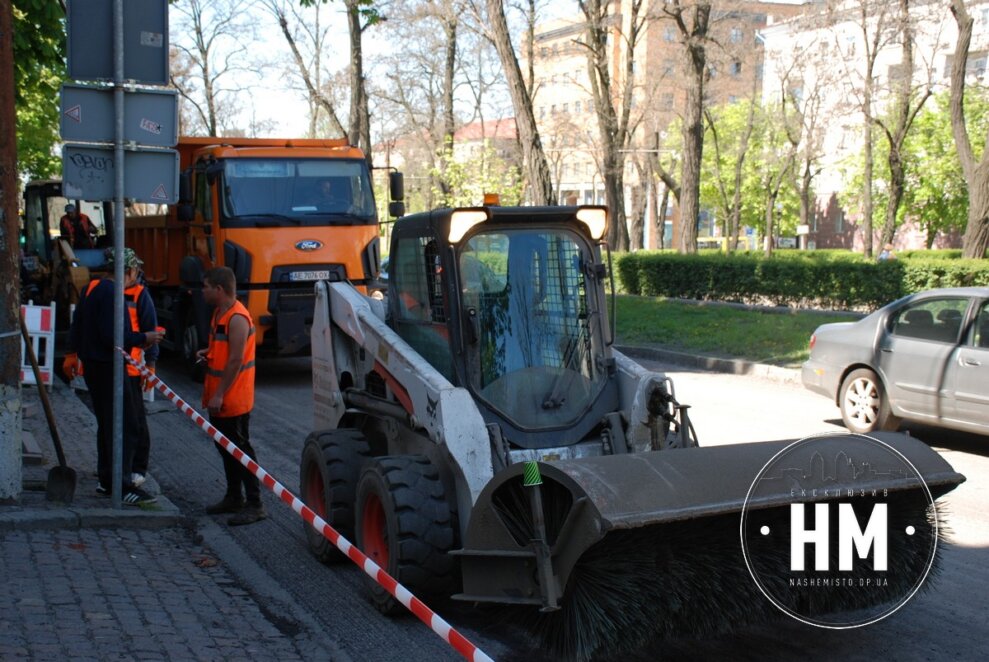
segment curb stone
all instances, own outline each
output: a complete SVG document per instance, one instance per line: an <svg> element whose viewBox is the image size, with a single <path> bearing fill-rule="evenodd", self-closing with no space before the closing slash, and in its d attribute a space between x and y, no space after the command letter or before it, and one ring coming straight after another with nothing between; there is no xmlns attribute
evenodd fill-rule
<svg viewBox="0 0 989 662"><path fill-rule="evenodd" d="M788 368L738 359L729 359L695 354L654 347L615 345L615 349L630 357L663 362L715 372L757 377L788 385L798 385L802 383L799 369Z"/></svg>

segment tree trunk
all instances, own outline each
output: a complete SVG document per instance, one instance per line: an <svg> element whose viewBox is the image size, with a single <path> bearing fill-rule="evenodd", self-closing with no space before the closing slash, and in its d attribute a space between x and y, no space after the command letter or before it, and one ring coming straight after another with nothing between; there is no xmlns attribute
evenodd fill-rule
<svg viewBox="0 0 989 662"><path fill-rule="evenodd" d="M951 9L959 29L955 51L956 55L952 61L949 108L953 134L959 159L969 189L969 201L968 220L963 242L963 257L983 259L989 246L989 150L984 150L980 162L976 163L964 117L964 93L968 54L972 36L973 21L968 13L963 0L951 0Z"/></svg>
<svg viewBox="0 0 989 662"><path fill-rule="evenodd" d="M647 206L649 215L647 221L652 232L655 232L658 227L659 212L658 207L659 202L658 189L658 184L655 179L649 172L648 166L643 180L648 182L647 191ZM661 238L657 237L656 246L661 246L662 242ZM649 248L645 244L643 239L643 248Z"/></svg>
<svg viewBox="0 0 989 662"><path fill-rule="evenodd" d="M362 41L363 31L360 12L361 0L345 0L350 48L350 81L351 95L348 128L350 141L362 149L369 164L372 160L370 132L369 104L363 72Z"/></svg>
<svg viewBox="0 0 989 662"><path fill-rule="evenodd" d="M884 224L880 240L880 246L884 247L892 242L895 234L897 213L904 194L904 188L905 174L903 166L898 154L894 157L894 150L891 149L889 160L890 175L889 196L887 204Z"/></svg>
<svg viewBox="0 0 989 662"><path fill-rule="evenodd" d="M629 250L638 250L643 248L644 238L644 229L646 201L645 191L642 185L637 185L632 188L631 196L632 214L630 222L629 245Z"/></svg>
<svg viewBox="0 0 989 662"><path fill-rule="evenodd" d="M873 230L872 226L873 208L872 194L873 190L873 176L874 162L872 138L873 131L871 110L863 110L864 120L863 132L864 146L863 192L863 217L862 221L863 237L863 254L868 258L873 256ZM871 109L871 77L867 76L865 84L864 96L866 100L863 107Z"/></svg>
<svg viewBox="0 0 989 662"><path fill-rule="evenodd" d="M774 215L776 195L771 192L766 199L766 204L764 212L765 225L764 252L765 257L771 257L774 246Z"/></svg>
<svg viewBox="0 0 989 662"><path fill-rule="evenodd" d="M446 169L452 157L455 127L454 110L454 80L457 51L457 16L448 15L442 18L446 40L443 87L443 141L440 158L440 165L441 175L439 185L445 196L450 193L451 188L447 178ZM482 130L482 144L484 139Z"/></svg>
<svg viewBox="0 0 989 662"><path fill-rule="evenodd" d="M11 37L13 25L12 4L10 0L0 0L0 278L3 295L0 307L0 503L16 502L20 497L22 479L21 438L21 396L19 375L20 357L19 315L20 295L19 240L17 165L13 44Z"/></svg>
<svg viewBox="0 0 989 662"><path fill-rule="evenodd" d="M669 207L670 189L664 186L664 190L660 207L660 212L657 227L658 239L657 246L660 250L665 248L665 221Z"/></svg>
<svg viewBox="0 0 989 662"><path fill-rule="evenodd" d="M525 85L518 62L512 45L502 2L498 0L486 0L486 4L492 37L505 73L509 92L515 113L519 141L528 180L531 203L537 205L554 205L554 196L549 167L542 147L530 97Z"/></svg>
<svg viewBox="0 0 989 662"><path fill-rule="evenodd" d="M700 1L693 9L694 15L692 28L686 36L687 41L685 51L687 79L686 106L683 121L683 161L680 181L681 189L679 199L680 217L679 230L674 238L677 250L682 253L697 253L697 225L699 217L700 174L703 151L703 132L704 85L706 74L706 54L705 43L712 4Z"/></svg>

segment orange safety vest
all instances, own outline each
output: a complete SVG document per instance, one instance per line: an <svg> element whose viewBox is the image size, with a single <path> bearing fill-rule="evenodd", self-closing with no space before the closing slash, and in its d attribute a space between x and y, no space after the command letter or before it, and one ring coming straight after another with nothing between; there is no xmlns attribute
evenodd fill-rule
<svg viewBox="0 0 989 662"><path fill-rule="evenodd" d="M131 324L132 331L140 333L137 303L141 293L145 289L140 283L124 290L125 304ZM142 348L134 346L130 351L130 356L135 362L139 364L143 363L143 352ZM135 377L140 376L139 370L128 363L127 362L126 367L128 376ZM98 279L90 282L85 291L84 296L88 296L91 292L101 281ZM79 374L83 374L80 367Z"/></svg>
<svg viewBox="0 0 989 662"><path fill-rule="evenodd" d="M140 332L137 304L139 298L144 289L141 284L136 284L124 290L125 304L131 324L131 330L135 332ZM134 346L130 351L130 356L137 364L143 364L143 348ZM139 370L128 363L127 366L127 372L129 376L134 377L140 376Z"/></svg>
<svg viewBox="0 0 989 662"><path fill-rule="evenodd" d="M238 300L220 317L214 312L210 331L207 372L205 379L202 404L205 408L218 387L229 356L228 325L234 315L243 315L249 323L248 337L243 350L242 363L239 373L224 394L219 416L225 418L237 416L251 412L254 402L255 360L254 324L249 312Z"/></svg>

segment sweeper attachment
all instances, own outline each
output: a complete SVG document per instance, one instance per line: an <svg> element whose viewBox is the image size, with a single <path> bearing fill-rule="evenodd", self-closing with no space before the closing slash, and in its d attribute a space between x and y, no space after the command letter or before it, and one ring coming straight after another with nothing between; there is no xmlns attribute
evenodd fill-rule
<svg viewBox="0 0 989 662"><path fill-rule="evenodd" d="M600 255L608 216L601 207L507 208L495 207L435 211L401 218L394 226L386 300L364 297L347 283L319 283L312 339L316 429L306 441L301 464L301 491L307 504L415 593L452 595L456 600L511 606L546 650L564 659L605 658L634 650L655 637L701 635L784 613L822 624L848 624L847 612L862 618L880 617L919 588L934 564L938 530L932 501L964 480L934 450L897 433L869 439L847 435L791 444L775 442L699 448L686 407L677 402L671 380L641 367L612 348L604 284L609 272ZM307 528L311 548L325 563L340 558L334 547ZM390 595L371 585L373 601L386 614L402 609ZM822 589L837 580L868 585L869 590Z"/></svg>

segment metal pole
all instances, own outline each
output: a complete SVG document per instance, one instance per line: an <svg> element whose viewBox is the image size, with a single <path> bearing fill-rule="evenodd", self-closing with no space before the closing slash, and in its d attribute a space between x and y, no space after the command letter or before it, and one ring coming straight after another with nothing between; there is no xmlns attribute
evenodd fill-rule
<svg viewBox="0 0 989 662"><path fill-rule="evenodd" d="M124 64L124 27L123 14L124 0L114 0L113 18L114 22L114 95L115 117L114 158L115 185L113 219L114 270L113 275L115 281L113 314L114 328L114 346L124 348L124 303L123 299L124 281L124 264L123 260L124 238ZM112 505L114 509L121 509L123 474L122 460L123 450L123 357L119 352L113 351L113 426Z"/></svg>

